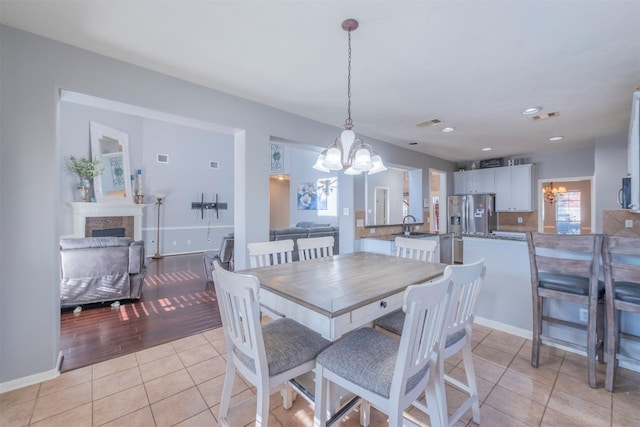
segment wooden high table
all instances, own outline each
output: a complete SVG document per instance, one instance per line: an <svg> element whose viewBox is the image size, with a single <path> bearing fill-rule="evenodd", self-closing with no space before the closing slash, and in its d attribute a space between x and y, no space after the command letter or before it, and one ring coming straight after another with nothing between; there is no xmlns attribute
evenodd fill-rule
<svg viewBox="0 0 640 427"><path fill-rule="evenodd" d="M376 319L402 307L403 292L409 285L423 283L442 275L446 265L364 252L358 252L343 255L244 270L238 273L255 275L261 284L259 299L262 305L275 312L293 319L318 332L327 339L334 341L346 333L371 323Z"/></svg>
<svg viewBox="0 0 640 427"><path fill-rule="evenodd" d="M363 252L359 252L317 259L244 270L237 273L256 275L261 285L259 297L260 303L268 310L292 319L318 332L327 339L335 341L348 332L371 324L374 320L402 307L404 290L410 285L423 283L442 275L447 265ZM331 416L326 426L334 425L359 402L358 396L346 395L330 386L329 393L329 411ZM314 385L312 376L306 375L290 381L294 387L310 401L314 401Z"/></svg>

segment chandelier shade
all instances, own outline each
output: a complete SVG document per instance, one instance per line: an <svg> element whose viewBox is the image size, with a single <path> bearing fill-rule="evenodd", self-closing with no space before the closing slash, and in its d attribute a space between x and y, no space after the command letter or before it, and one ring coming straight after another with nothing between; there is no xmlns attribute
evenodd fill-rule
<svg viewBox="0 0 640 427"><path fill-rule="evenodd" d="M358 21L354 19L348 19L342 22L342 28L348 32L348 99L347 118L344 124L344 129L336 140L325 150L321 152L312 168L323 172L327 172L339 170L344 170L346 175L357 175L367 171L370 174L381 172L387 169L384 165L382 159L373 149L369 144L364 143L362 139L356 137L356 133L352 130L353 124L351 117L351 32L358 28Z"/></svg>

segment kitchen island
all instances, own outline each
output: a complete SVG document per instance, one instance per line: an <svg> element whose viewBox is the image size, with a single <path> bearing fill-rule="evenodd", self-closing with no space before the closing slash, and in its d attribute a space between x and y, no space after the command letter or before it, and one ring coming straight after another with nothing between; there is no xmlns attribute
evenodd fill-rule
<svg viewBox="0 0 640 427"><path fill-rule="evenodd" d="M464 263L472 262L484 257L487 270L483 287L479 299L475 322L480 324L527 338L532 339L532 313L531 278L527 242L517 240L474 237L464 237ZM586 325L586 310L584 306L566 301L549 300L545 302L544 314L565 320ZM558 324L545 324L543 326L546 334L577 343L584 343L587 332ZM626 312L621 315L621 330L640 337L640 315ZM640 360L640 343L622 339L621 346L625 353ZM638 367L622 362L620 366L638 370ZM575 350L564 348L569 351Z"/></svg>

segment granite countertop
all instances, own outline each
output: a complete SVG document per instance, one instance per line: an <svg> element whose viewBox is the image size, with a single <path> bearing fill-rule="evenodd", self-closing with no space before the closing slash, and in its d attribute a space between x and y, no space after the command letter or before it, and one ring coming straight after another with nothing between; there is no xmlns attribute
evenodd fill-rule
<svg viewBox="0 0 640 427"><path fill-rule="evenodd" d="M421 232L421 234L407 236L400 233L396 234L383 235L379 235L363 236L362 239L372 239L388 241L394 241L396 237L401 237L416 238L416 239L434 236L438 236L440 234L436 233Z"/></svg>

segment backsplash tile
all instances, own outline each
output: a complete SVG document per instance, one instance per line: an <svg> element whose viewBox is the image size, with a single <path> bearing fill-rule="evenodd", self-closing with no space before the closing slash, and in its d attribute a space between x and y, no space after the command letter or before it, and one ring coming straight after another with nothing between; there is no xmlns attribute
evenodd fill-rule
<svg viewBox="0 0 640 427"><path fill-rule="evenodd" d="M603 234L630 237L640 237L640 215L637 213L633 213L627 210L603 210L602 225ZM633 220L633 227L629 228L625 227L625 220Z"/></svg>

